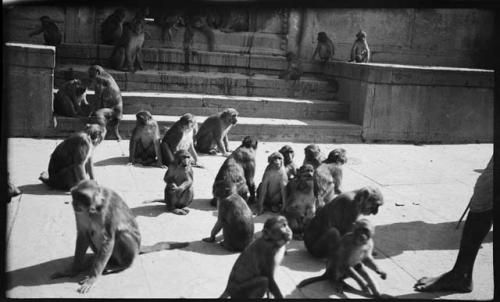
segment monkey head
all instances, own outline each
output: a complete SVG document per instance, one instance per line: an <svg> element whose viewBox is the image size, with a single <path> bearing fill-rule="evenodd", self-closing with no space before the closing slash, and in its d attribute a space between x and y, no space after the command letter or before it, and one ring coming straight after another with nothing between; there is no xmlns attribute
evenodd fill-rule
<svg viewBox="0 0 500 302"><path fill-rule="evenodd" d="M78 79L74 79L70 81L71 88L75 90L74 91L78 103L82 103L82 101L85 105L89 105L88 101L87 103L86 94L87 89L86 85L80 80Z"/></svg>
<svg viewBox="0 0 500 302"><path fill-rule="evenodd" d="M314 172L314 168L312 165L308 164L301 166L298 171L298 177L299 179L308 181L313 179Z"/></svg>
<svg viewBox="0 0 500 302"><path fill-rule="evenodd" d="M50 17L45 15L41 17L39 18L41 19L39 19L44 26L48 23L52 21Z"/></svg>
<svg viewBox="0 0 500 302"><path fill-rule="evenodd" d="M106 127L98 124L87 124L86 127L85 131L89 136L94 147L98 145L104 140L106 133Z"/></svg>
<svg viewBox="0 0 500 302"><path fill-rule="evenodd" d="M118 8L118 10L117 8L113 14L121 21L123 21L124 20L126 15L125 13L125 9L123 8Z"/></svg>
<svg viewBox="0 0 500 302"><path fill-rule="evenodd" d="M263 229L262 234L264 240L273 242L280 247L288 243L292 238L292 232L288 225L287 219L282 216L274 216L269 218L265 221Z"/></svg>
<svg viewBox="0 0 500 302"><path fill-rule="evenodd" d="M225 109L221 114L221 119L228 125L235 125L237 122L237 118L239 114L236 110L232 108L227 108L229 109Z"/></svg>
<svg viewBox="0 0 500 302"><path fill-rule="evenodd" d="M257 149L258 141L255 137L249 136L245 136L242 142L241 146L242 146L246 148L251 148L255 150Z"/></svg>
<svg viewBox="0 0 500 302"><path fill-rule="evenodd" d="M374 232L374 226L368 219L362 218L355 221L353 227L353 231L356 242L360 245L363 245L367 243L369 239L373 238Z"/></svg>
<svg viewBox="0 0 500 302"><path fill-rule="evenodd" d="M304 150L305 154L305 158L309 160L313 160L317 158L320 155L321 151L318 145L313 144L309 144L311 145L306 146Z"/></svg>
<svg viewBox="0 0 500 302"><path fill-rule="evenodd" d="M319 32L317 36L317 41L321 43L326 43L328 39L328 38L325 32Z"/></svg>
<svg viewBox="0 0 500 302"><path fill-rule="evenodd" d="M268 156L268 164L273 166L273 168L278 169L280 169L283 165L283 155L279 152L273 152L272 154Z"/></svg>
<svg viewBox="0 0 500 302"><path fill-rule="evenodd" d="M152 115L149 111L145 110L141 110L143 111L139 111L136 115L136 124L139 125L145 125L149 123L152 119Z"/></svg>
<svg viewBox="0 0 500 302"><path fill-rule="evenodd" d="M291 163L294 157L294 152L291 146L287 145L284 145L279 151L283 156L285 165L287 165Z"/></svg>
<svg viewBox="0 0 500 302"><path fill-rule="evenodd" d="M368 215L372 214L374 215L378 213L378 209L383 203L383 196L381 192L378 188L368 186L362 188L358 190L354 198L354 199L358 204L361 214Z"/></svg>
<svg viewBox="0 0 500 302"><path fill-rule="evenodd" d="M187 113L180 117L180 119L181 123L191 129L192 127L193 129L196 124L194 116L190 113Z"/></svg>
<svg viewBox="0 0 500 302"><path fill-rule="evenodd" d="M190 153L186 150L181 150L183 149L176 151L174 155L177 166L183 167L187 167L191 165L191 157Z"/></svg>
<svg viewBox="0 0 500 302"><path fill-rule="evenodd" d="M361 30L356 34L356 36L357 40L364 41L366 38L366 32Z"/></svg>
<svg viewBox="0 0 500 302"><path fill-rule="evenodd" d="M88 214L90 216L95 216L100 215L101 211L103 207L103 201L104 199L101 193L101 189L97 182L93 180L86 179L81 181L71 189L72 200L72 204L73 208L76 213Z"/></svg>
<svg viewBox="0 0 500 302"><path fill-rule="evenodd" d="M324 162L328 163L345 164L347 161L346 150L342 148L338 148L333 150L329 153L327 160Z"/></svg>
<svg viewBox="0 0 500 302"><path fill-rule="evenodd" d="M237 188L236 183L231 181L227 181L226 179L222 179L215 182L213 188L213 195L222 198L226 198L231 195L237 193Z"/></svg>
<svg viewBox="0 0 500 302"><path fill-rule="evenodd" d="M89 77L91 80L96 78L97 76L98 75L104 72L104 70L101 66L97 65L93 65L89 67L88 72Z"/></svg>

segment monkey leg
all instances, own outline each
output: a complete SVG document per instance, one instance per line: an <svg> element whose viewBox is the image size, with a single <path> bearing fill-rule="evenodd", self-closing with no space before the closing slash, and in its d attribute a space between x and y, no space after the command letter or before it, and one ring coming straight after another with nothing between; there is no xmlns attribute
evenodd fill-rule
<svg viewBox="0 0 500 302"><path fill-rule="evenodd" d="M320 276L313 277L305 279L298 284L297 287L297 288L301 288L305 286L319 281L326 280L328 279L328 277L326 273Z"/></svg>
<svg viewBox="0 0 500 302"><path fill-rule="evenodd" d="M376 284L371 277L365 270L363 265L357 265L356 264L355 269L351 267L349 270L349 274L353 277L362 288L364 290L365 290L364 286L361 284L364 284L363 280L360 277L367 281L368 287L376 298L380 297L380 293L378 289Z"/></svg>
<svg viewBox="0 0 500 302"><path fill-rule="evenodd" d="M341 238L340 234L337 228L333 227L328 229L313 242L309 242L305 236L304 238L304 242L307 250L315 257L322 258L327 256L332 249L336 247L339 243Z"/></svg>
<svg viewBox="0 0 500 302"><path fill-rule="evenodd" d="M81 164L77 164L73 165L60 169L57 173L53 175L49 175L49 180L48 184L54 188L63 190L68 191L72 187L82 180L87 178L87 175L85 171L85 167L83 163Z"/></svg>
<svg viewBox="0 0 500 302"><path fill-rule="evenodd" d="M231 298L263 298L265 294L268 290L268 278L264 276L258 276L241 283L237 285L233 284L230 288L229 291Z"/></svg>
<svg viewBox="0 0 500 302"><path fill-rule="evenodd" d="M124 270L131 266L135 258L139 253L140 248L139 244L139 239L135 237L128 231L118 231L115 239L115 243L112 255L105 270L103 271L103 275L106 274L116 273Z"/></svg>
<svg viewBox="0 0 500 302"><path fill-rule="evenodd" d="M109 123L111 128L112 128L113 132L114 135L117 140L117 141L121 141L122 138L121 137L119 133L118 126L119 128L120 119L116 117L113 116L110 121Z"/></svg>
<svg viewBox="0 0 500 302"><path fill-rule="evenodd" d="M365 281L365 280L369 280L366 278L370 278L370 276L366 277L365 278L366 271L363 269L361 264L358 264L353 267L350 267L347 272L347 276L353 278L358 284L363 291L369 293L369 287Z"/></svg>
<svg viewBox="0 0 500 302"><path fill-rule="evenodd" d="M72 100L66 95L56 94L56 96L54 100L54 113L58 115L71 117L75 117L79 115L78 114L77 110L74 105Z"/></svg>

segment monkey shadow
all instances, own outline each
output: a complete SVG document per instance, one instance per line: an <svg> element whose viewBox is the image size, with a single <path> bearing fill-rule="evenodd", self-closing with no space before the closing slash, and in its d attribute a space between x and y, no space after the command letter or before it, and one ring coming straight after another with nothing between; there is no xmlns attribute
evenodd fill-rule
<svg viewBox="0 0 500 302"><path fill-rule="evenodd" d="M281 264L283 266L285 266L292 270L296 271L307 272L319 272L324 269L326 264L326 260L312 257L309 253L305 248L303 241L293 240L287 245L287 251L285 255Z"/></svg>
<svg viewBox="0 0 500 302"><path fill-rule="evenodd" d="M472 171L479 173L483 173L484 171L484 169L475 169Z"/></svg>
<svg viewBox="0 0 500 302"><path fill-rule="evenodd" d="M401 254L405 251L428 250L458 250L463 230L463 221L460 229L456 229L457 222L448 222L432 224L421 221L413 221L411 222L403 222L376 226L375 231L375 248L383 252L374 257L378 259L395 256ZM493 241L493 233L491 229L484 239L482 243L488 243Z"/></svg>
<svg viewBox="0 0 500 302"><path fill-rule="evenodd" d="M71 194L67 191L66 191L55 189L49 187L43 183L38 183L40 184L31 184L19 186L18 187L22 194L41 195L67 195Z"/></svg>
<svg viewBox="0 0 500 302"><path fill-rule="evenodd" d="M210 205L210 203L211 199L194 199L192 203L188 206L188 208L193 209L204 211L213 211L215 214L216 217L218 215L214 212L217 211L217 207L215 206Z"/></svg>
<svg viewBox="0 0 500 302"><path fill-rule="evenodd" d="M71 278L65 278L51 279L50 277L53 273L64 270L72 265L73 260L73 256L52 260L27 267L11 271L5 273L6 281L5 289L10 290L20 286L29 287L44 285L56 284L68 282L79 282L87 271L85 270L76 276ZM90 262L93 258L93 254L87 254L85 260L86 264L90 264Z"/></svg>
<svg viewBox="0 0 500 302"><path fill-rule="evenodd" d="M167 213L167 209L165 204L163 200L162 199L158 199L158 200L147 201L143 203L149 203L147 204L142 206L131 208L131 210L135 217L139 216L150 217L156 217L164 213ZM148 204L150 203L155 203L153 204Z"/></svg>
<svg viewBox="0 0 500 302"><path fill-rule="evenodd" d="M191 241L187 247L183 248L183 251L189 251L201 254L211 255L218 256L222 256L235 254L240 252L229 251L219 244L222 240L222 236L220 235L216 237L216 243L206 242L202 241L202 239L195 241ZM211 234L208 232L205 236L206 238Z"/></svg>
<svg viewBox="0 0 500 302"><path fill-rule="evenodd" d="M114 157L105 159L94 163L94 166L99 166L118 165L127 165L128 163L128 156L121 156L117 157Z"/></svg>

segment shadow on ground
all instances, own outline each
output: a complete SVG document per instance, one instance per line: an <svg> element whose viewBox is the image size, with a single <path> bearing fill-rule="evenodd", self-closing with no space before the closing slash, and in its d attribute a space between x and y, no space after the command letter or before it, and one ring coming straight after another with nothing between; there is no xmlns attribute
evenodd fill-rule
<svg viewBox="0 0 500 302"><path fill-rule="evenodd" d="M38 183L40 184L31 184L19 186L17 187L21 190L22 194L41 195L69 195L69 192L60 190L53 189L49 187L43 183Z"/></svg>
<svg viewBox="0 0 500 302"><path fill-rule="evenodd" d="M319 272L325 268L325 261L321 259L312 257L305 248L303 241L293 240L287 245L287 252L281 264L283 266L295 271L314 272Z"/></svg>
<svg viewBox="0 0 500 302"><path fill-rule="evenodd" d="M448 222L432 224L421 221L413 221L411 222L403 222L376 226L375 233L375 246L378 250L382 251L383 255L379 253L375 258L379 259L399 255L405 251L432 250L458 250L463 230L464 222L459 229L455 229L457 222ZM483 241L483 243L493 242L493 235L491 230Z"/></svg>
<svg viewBox="0 0 500 302"><path fill-rule="evenodd" d="M94 163L94 166L100 166L119 165L127 165L128 163L128 157L126 156L120 156L118 157L114 157L99 161Z"/></svg>
<svg viewBox="0 0 500 302"><path fill-rule="evenodd" d="M216 243L206 242L202 241L201 239L196 241L189 242L188 246L182 249L184 251L188 251L197 253L202 254L218 256L223 256L238 253L236 252L229 251L222 246L221 246L219 242L222 241L222 236L216 236Z"/></svg>

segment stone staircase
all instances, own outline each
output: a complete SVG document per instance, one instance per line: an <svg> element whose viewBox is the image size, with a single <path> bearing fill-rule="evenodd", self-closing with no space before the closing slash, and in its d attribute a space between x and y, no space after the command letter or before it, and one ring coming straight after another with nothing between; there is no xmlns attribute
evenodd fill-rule
<svg viewBox="0 0 500 302"><path fill-rule="evenodd" d="M339 88L336 82L321 75L317 64L304 63L305 75L299 81L286 81L278 79L278 74L287 66L283 56L246 52L211 52L200 50L191 58L191 72L183 72L184 53L178 49L154 47L143 48L144 64L145 70L133 73L106 69L116 80L122 91L124 106L124 117L120 127L120 133L128 139L135 124L135 113L140 110L149 110L160 125L163 130L177 120L181 114L189 112L195 115L200 124L208 116L229 107L237 109L240 114L239 122L230 132L230 140L240 140L246 135L256 135L259 140L322 143L334 143L361 142L361 126L348 122L349 104L336 100L336 94ZM74 78L87 78L88 65L99 64L105 67L107 59L112 51L112 46L92 44L64 44L57 47L54 84L57 89L64 81ZM80 119L61 117L57 117L56 133L62 135L81 129L83 123ZM88 100L93 100L93 93L89 91Z"/></svg>

